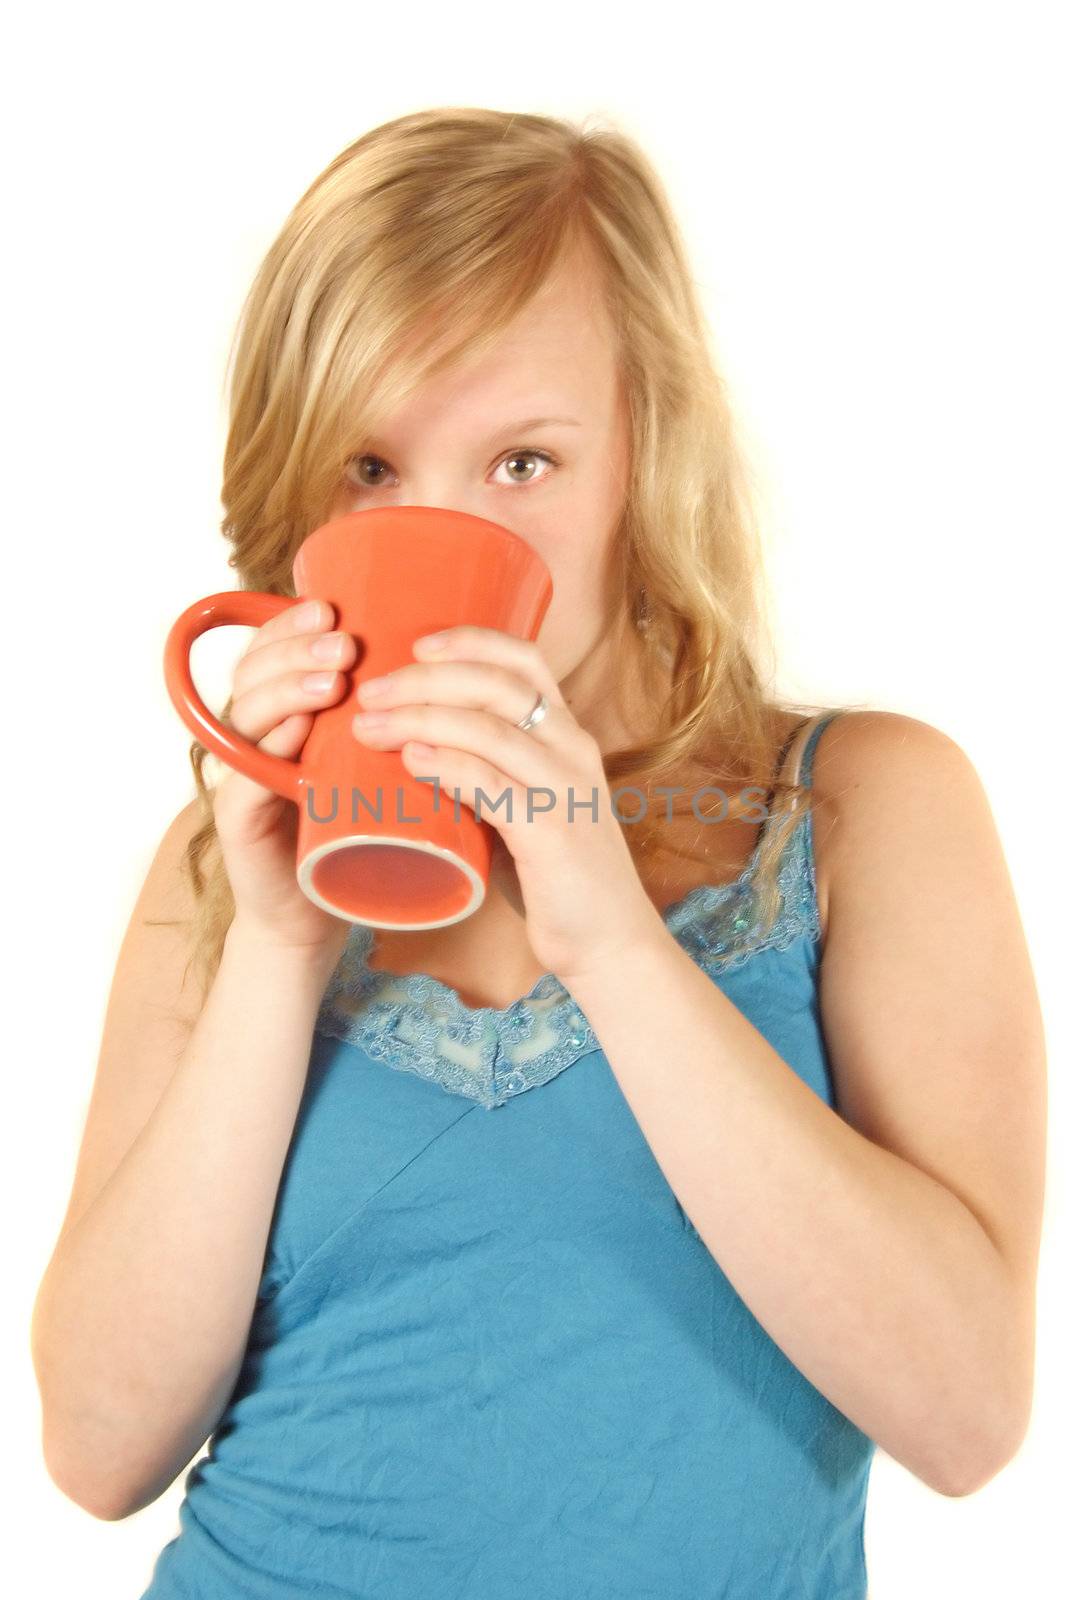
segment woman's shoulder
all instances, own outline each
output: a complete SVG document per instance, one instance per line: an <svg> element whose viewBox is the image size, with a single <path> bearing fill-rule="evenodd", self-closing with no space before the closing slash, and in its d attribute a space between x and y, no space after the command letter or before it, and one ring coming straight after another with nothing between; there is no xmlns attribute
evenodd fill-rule
<svg viewBox="0 0 1067 1600"><path fill-rule="evenodd" d="M966 753L946 732L920 719L891 711L862 708L804 718L814 726L829 716L810 761L812 837L822 909L829 905L835 872L843 871L846 856L858 842L861 846L878 836L879 818L889 806L897 809L946 802L962 776L978 781Z"/></svg>
<svg viewBox="0 0 1067 1600"><path fill-rule="evenodd" d="M909 773L931 759L968 760L959 745L946 732L920 719L891 711L862 708L824 711L804 718L813 731L820 722L826 722L811 766L812 786L818 798L841 797L878 775L888 762L888 771Z"/></svg>
<svg viewBox="0 0 1067 1600"><path fill-rule="evenodd" d="M960 749L950 736L931 724L901 713L864 707L827 707L798 714L794 711L782 711L779 717L784 739L796 734L795 744L802 750L816 730L823 728L818 742L820 767L825 775L833 768L842 771L851 758L862 760L865 755L879 757L884 751L909 749L922 754L933 748Z"/></svg>

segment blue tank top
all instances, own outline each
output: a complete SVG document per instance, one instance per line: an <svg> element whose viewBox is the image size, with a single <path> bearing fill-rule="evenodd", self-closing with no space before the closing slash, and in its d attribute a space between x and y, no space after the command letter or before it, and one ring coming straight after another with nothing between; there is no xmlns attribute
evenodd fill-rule
<svg viewBox="0 0 1067 1600"><path fill-rule="evenodd" d="M317 1017L305 1088L282 1176L243 1367L205 1455L187 1471L177 1534L158 1555L145 1600L643 1600L861 1600L867 1592L863 1521L873 1443L801 1374L748 1310L676 1201L580 1009L552 974L503 1011L469 1008L440 980L370 971L364 960L374 931L355 925ZM835 1104L816 995L820 945L810 815L803 816L778 864L783 907L772 928L753 938L749 887L768 829L737 881L697 888L662 914L673 936L818 1096ZM810 788L813 748L833 711L813 726L799 775Z"/></svg>

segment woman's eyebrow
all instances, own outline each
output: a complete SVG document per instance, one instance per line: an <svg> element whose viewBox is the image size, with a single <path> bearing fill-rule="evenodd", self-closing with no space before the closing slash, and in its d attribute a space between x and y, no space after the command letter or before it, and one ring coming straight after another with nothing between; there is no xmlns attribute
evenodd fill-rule
<svg viewBox="0 0 1067 1600"><path fill-rule="evenodd" d="M490 436L490 443L507 434L520 432L551 425L561 425L582 426L581 422L576 419L565 417L535 417L508 423Z"/></svg>
<svg viewBox="0 0 1067 1600"><path fill-rule="evenodd" d="M491 445L504 438L535 429L551 425L582 426L581 422L577 419L566 417L534 417L508 423L491 434L486 442ZM367 436L367 445L376 445L382 442L382 438L375 434Z"/></svg>

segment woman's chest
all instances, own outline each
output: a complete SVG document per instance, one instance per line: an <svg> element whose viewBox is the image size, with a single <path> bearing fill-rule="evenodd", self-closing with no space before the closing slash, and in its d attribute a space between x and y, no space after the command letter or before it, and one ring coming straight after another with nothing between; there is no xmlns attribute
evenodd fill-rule
<svg viewBox="0 0 1067 1600"><path fill-rule="evenodd" d="M445 1208L468 1200L482 1222L501 1223L504 1207L518 1206L510 1225L517 1229L528 1209L570 1190L576 1173L598 1173L590 1203L612 1209L605 1185L636 1189L654 1212L671 1203L660 1172L597 1038L566 1001L542 1014L533 1007L486 1021L486 1032L437 1015L438 998L379 1005L354 1016L328 1009L314 1035L307 1082L283 1175L263 1293L288 1280L349 1222L359 1234L372 1223L372 1207L413 1206L422 1229ZM822 1049L810 966L796 947L770 951L715 976L720 988L821 1099L832 1098L828 1064ZM583 1214L579 1231L587 1234L596 1217Z"/></svg>
<svg viewBox="0 0 1067 1600"><path fill-rule="evenodd" d="M365 960L369 970L401 976L423 974L449 986L466 1007L502 1010L529 993L546 972L527 939L520 888L513 870L497 856L482 907L462 922L442 929L414 932L375 929ZM649 898L661 914L700 885L732 883L744 870L755 846L757 829L744 818L706 828L685 843L687 856L662 856L644 882Z"/></svg>

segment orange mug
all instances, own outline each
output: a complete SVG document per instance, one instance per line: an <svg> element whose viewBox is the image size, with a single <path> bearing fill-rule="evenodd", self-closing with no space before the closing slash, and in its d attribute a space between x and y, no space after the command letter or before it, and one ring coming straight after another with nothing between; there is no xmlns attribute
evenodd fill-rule
<svg viewBox="0 0 1067 1600"><path fill-rule="evenodd" d="M409 773L398 750L376 750L358 741L351 725L359 683L412 662L415 638L463 623L489 627L529 640L536 638L553 593L549 568L527 542L495 522L470 514L426 505L365 509L328 521L305 538L292 565L296 597L249 591L222 592L202 599L183 611L168 634L164 654L166 688L180 716L195 737L226 764L299 805L296 879L309 900L344 920L387 929L431 929L459 922L477 910L485 896L495 830L462 801ZM335 610L334 629L352 634L358 650L350 685L339 701L318 711L298 759L269 754L224 725L206 708L193 682L189 656L194 639L218 625L257 626L308 598L327 600Z"/></svg>

